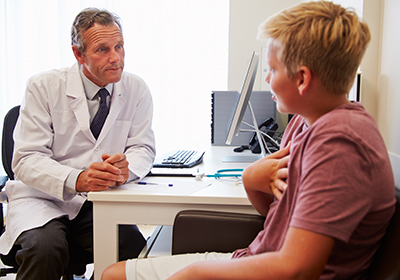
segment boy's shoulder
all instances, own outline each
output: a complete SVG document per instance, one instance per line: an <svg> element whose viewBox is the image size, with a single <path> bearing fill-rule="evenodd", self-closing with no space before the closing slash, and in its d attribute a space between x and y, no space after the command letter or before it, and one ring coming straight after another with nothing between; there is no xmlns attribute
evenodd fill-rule
<svg viewBox="0 0 400 280"><path fill-rule="evenodd" d="M384 142L379 132L378 126L373 118L359 102L353 102L339 106L318 119L310 126L308 126L304 118L299 115L293 117L287 127L282 142L283 146L286 146L287 142L295 139L310 142L311 138L313 143L319 139L327 139L332 137L352 139L350 140L359 142L360 139L365 139L370 138L372 133L374 139L370 140L376 143Z"/></svg>
<svg viewBox="0 0 400 280"><path fill-rule="evenodd" d="M311 127L315 132L319 131L323 131L338 132L350 135L354 133L363 133L364 130L375 130L379 133L378 127L375 121L371 115L367 112L361 103L356 102L352 102L347 104L342 105L327 113L320 117Z"/></svg>

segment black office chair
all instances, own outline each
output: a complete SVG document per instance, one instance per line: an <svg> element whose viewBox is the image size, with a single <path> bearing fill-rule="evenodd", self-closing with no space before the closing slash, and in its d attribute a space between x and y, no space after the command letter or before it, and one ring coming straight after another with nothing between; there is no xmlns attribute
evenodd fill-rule
<svg viewBox="0 0 400 280"><path fill-rule="evenodd" d="M176 254L214 252L233 252L234 250L247 247L263 227L264 218L257 215L218 212L214 211L190 210L180 211L176 216L173 227L172 254ZM388 227L387 231L367 273L367 280L400 280L400 191L396 188L396 210Z"/></svg>
<svg viewBox="0 0 400 280"><path fill-rule="evenodd" d="M19 116L19 112L20 106L15 106L6 114L4 121L2 139L2 163L7 175L0 178L0 190L2 190L7 180L14 180L14 174L11 167L14 146L13 135L15 125ZM93 255L82 249L76 244L70 244L70 262L64 271L63 280L73 280L73 275L81 275L85 274L87 264L93 263ZM19 245L14 245L8 255L0 255L0 258L4 265L9 266L5 268L0 268L0 277L9 274L18 272L18 265L15 259L15 254L20 249ZM4 233L4 218L0 224L0 233ZM3 212L3 204L1 203L0 211L1 217L4 217Z"/></svg>
<svg viewBox="0 0 400 280"><path fill-rule="evenodd" d="M265 218L261 216L257 215L198 210L185 210L177 213L173 226L172 249L172 254L198 253L213 252L229 253L241 248L246 248L263 228Z"/></svg>

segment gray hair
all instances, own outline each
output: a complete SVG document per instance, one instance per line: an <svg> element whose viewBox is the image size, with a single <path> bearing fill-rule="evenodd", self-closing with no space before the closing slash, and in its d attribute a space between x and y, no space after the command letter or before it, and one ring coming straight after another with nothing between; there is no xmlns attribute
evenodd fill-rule
<svg viewBox="0 0 400 280"><path fill-rule="evenodd" d="M79 13L76 17L73 23L71 30L71 44L72 46L76 45L81 52L84 53L86 48L86 43L82 34L96 23L105 26L109 25L116 24L122 32L122 26L120 22L120 18L117 15L106 10L102 10L95 8L86 8Z"/></svg>

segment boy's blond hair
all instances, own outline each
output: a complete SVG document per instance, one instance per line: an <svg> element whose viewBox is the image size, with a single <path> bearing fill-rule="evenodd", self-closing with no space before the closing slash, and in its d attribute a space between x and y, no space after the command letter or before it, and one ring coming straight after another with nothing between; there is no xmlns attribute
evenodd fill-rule
<svg viewBox="0 0 400 280"><path fill-rule="evenodd" d="M288 77L292 77L300 66L306 66L319 77L323 85L327 91L338 94L348 93L354 81L357 70L370 39L369 29L367 25L359 21L358 17L354 11L326 1L319 1L300 4L285 10L271 17L259 26L259 38L267 39L272 38L274 43L278 48L278 58L285 66Z"/></svg>

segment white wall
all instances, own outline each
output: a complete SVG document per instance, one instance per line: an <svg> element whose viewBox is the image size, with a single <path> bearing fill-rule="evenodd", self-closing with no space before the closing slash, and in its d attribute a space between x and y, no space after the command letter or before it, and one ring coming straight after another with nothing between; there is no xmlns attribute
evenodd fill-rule
<svg viewBox="0 0 400 280"><path fill-rule="evenodd" d="M383 13L381 43L381 53L380 58L381 62L379 75L378 102L378 123L384 137L391 158L392 164L395 174L396 186L400 187L400 127L399 123L400 111L400 74L398 68L400 64L400 40L399 36L400 16L400 1L396 0L381 0Z"/></svg>
<svg viewBox="0 0 400 280"><path fill-rule="evenodd" d="M247 64L253 51L256 51L261 54L262 48L266 43L256 39L258 26L270 16L278 12L283 9L301 2L300 0L282 0L278 1L274 0L231 0L230 2L229 49L228 83L228 90L236 90L240 89L244 76ZM254 87L255 90L260 90L261 86L260 72L261 68L261 60L259 63L259 68Z"/></svg>
<svg viewBox="0 0 400 280"><path fill-rule="evenodd" d="M262 48L266 43L257 39L257 27L270 16L286 8L301 2L300 0L245 0L230 0L229 49L228 82L228 90L238 91L242 84L248 62L253 51L257 51L260 55L258 70L254 86L254 90L261 90L261 83L264 83L263 90L269 90L269 87L261 77L263 76L261 67L262 63ZM283 129L287 122L287 115L282 115L277 112L277 120L279 127Z"/></svg>
<svg viewBox="0 0 400 280"><path fill-rule="evenodd" d="M378 103L380 99L378 90L379 86L379 80L378 82L380 60L381 46L382 20L383 17L382 12L382 0L364 0L363 19L368 25L371 33L371 41L368 47L360 67L362 72L362 84L361 101L366 109L375 119L378 123Z"/></svg>

